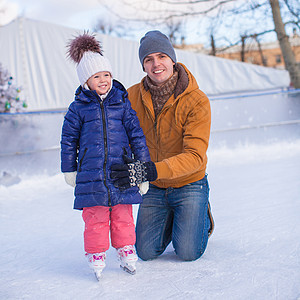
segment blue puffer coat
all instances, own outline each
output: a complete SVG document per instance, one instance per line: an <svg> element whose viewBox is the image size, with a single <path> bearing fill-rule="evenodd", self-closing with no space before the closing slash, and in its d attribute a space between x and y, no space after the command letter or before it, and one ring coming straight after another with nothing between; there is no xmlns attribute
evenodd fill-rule
<svg viewBox="0 0 300 300"><path fill-rule="evenodd" d="M70 172L77 171L74 208L79 210L84 207L99 206L113 206L119 204L127 204L142 203L142 198L139 193L138 187L132 187L123 192L114 187L113 183L110 177L111 169L112 164L119 164L123 162L124 147L130 157L133 152L135 158L144 161L150 161L150 157L145 138L135 111L131 107L126 91L122 84L113 79L113 87L103 102L95 91L86 90L80 86L77 90L75 96L75 100L70 105L63 124L61 142L61 168L62 172Z"/></svg>

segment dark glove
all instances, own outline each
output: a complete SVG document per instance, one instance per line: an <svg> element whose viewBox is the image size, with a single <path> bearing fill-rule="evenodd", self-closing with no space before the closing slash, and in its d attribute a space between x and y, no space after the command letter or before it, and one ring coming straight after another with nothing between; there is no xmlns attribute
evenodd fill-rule
<svg viewBox="0 0 300 300"><path fill-rule="evenodd" d="M138 160L134 160L126 155L123 155L124 164L116 164L111 167L111 178L115 180L113 185L121 190L124 190L137 185L143 182L149 181L153 181L157 179L157 171L155 165L152 161L146 162L142 162Z"/></svg>

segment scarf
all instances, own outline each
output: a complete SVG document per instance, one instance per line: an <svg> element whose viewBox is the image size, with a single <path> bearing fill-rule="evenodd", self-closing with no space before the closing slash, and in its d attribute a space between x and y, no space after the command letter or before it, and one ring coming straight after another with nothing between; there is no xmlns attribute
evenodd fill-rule
<svg viewBox="0 0 300 300"><path fill-rule="evenodd" d="M165 104L174 92L178 79L178 71L175 70L173 74L164 84L160 86L156 86L150 78L149 76L146 76L145 81L145 88L150 91L154 110L155 116L156 118L162 109Z"/></svg>

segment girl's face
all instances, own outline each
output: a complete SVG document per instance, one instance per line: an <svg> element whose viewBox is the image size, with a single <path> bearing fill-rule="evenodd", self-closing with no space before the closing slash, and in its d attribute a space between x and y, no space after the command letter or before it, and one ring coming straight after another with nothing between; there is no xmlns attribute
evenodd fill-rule
<svg viewBox="0 0 300 300"><path fill-rule="evenodd" d="M99 96L107 93L111 87L111 76L110 72L104 71L102 71L97 73L92 76L87 80L87 84L90 89L91 90L95 90Z"/></svg>
<svg viewBox="0 0 300 300"><path fill-rule="evenodd" d="M168 55L158 52L160 53L154 53L150 54L145 58L143 63L144 69L147 74L154 83L158 86L159 86L166 82L173 74L173 69L174 63Z"/></svg>

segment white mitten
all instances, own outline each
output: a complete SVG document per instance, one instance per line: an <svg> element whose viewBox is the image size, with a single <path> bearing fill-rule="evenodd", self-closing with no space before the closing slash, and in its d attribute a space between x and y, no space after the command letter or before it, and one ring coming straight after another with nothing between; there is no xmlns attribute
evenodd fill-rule
<svg viewBox="0 0 300 300"><path fill-rule="evenodd" d="M143 182L139 184L138 185L139 189L139 193L142 195L146 194L148 192L149 186L149 181L144 181L146 182Z"/></svg>
<svg viewBox="0 0 300 300"><path fill-rule="evenodd" d="M76 181L77 171L73 171L75 172L67 172L63 173L64 175L65 180L67 184L73 187L75 187L76 183Z"/></svg>

